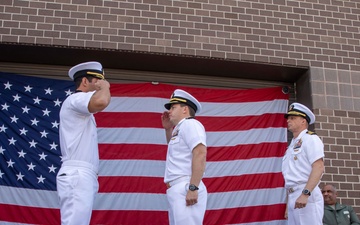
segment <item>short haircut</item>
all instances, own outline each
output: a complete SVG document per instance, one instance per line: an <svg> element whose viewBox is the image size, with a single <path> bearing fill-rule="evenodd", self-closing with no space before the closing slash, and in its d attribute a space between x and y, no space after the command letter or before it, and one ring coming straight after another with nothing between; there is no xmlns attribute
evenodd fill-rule
<svg viewBox="0 0 360 225"><path fill-rule="evenodd" d="M80 85L82 81L82 78L84 77L79 77L74 80L76 88L78 88ZM92 82L92 79L95 77L88 75L86 76L85 76L89 82Z"/></svg>
<svg viewBox="0 0 360 225"><path fill-rule="evenodd" d="M180 103L180 106L185 107L183 106L187 106L189 109L189 113L191 117L195 117L195 110L193 108L186 104L182 103Z"/></svg>
<svg viewBox="0 0 360 225"><path fill-rule="evenodd" d="M333 190L334 193L337 193L337 187L336 189L335 185L331 184L324 184L322 189L326 186L331 186Z"/></svg>

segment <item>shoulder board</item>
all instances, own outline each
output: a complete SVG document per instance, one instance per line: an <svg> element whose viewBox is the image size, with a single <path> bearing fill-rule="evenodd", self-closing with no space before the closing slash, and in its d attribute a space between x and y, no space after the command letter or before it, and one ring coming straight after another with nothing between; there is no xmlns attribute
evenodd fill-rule
<svg viewBox="0 0 360 225"><path fill-rule="evenodd" d="M311 131L307 131L306 133L310 135L316 135L316 133Z"/></svg>

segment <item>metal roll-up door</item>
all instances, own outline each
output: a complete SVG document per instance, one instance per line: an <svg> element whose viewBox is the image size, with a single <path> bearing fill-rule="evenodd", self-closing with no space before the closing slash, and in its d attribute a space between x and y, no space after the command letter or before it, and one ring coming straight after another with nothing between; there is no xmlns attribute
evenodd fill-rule
<svg viewBox="0 0 360 225"><path fill-rule="evenodd" d="M213 88L225 88L248 89L282 86L289 88L290 96L290 101L295 98L293 91L294 87L294 83L279 82L245 79L240 78L226 77L226 70L222 76L209 76L190 74L166 73L129 70L111 69L105 69L105 73L108 81L115 83L153 82L190 86ZM0 71L5 72L15 73L23 75L42 77L65 80L69 80L67 75L69 68L68 66L47 65L35 64L11 63L0 62Z"/></svg>

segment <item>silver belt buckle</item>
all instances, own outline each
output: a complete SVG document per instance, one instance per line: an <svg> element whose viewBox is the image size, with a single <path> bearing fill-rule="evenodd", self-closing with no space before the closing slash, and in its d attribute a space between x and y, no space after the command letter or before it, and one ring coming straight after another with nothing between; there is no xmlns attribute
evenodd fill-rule
<svg viewBox="0 0 360 225"><path fill-rule="evenodd" d="M291 187L291 188L288 189L288 193L292 193L296 191Z"/></svg>

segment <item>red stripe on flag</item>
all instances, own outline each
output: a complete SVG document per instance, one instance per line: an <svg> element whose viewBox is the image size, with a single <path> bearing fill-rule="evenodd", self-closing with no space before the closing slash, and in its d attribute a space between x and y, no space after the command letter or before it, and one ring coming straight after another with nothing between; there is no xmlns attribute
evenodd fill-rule
<svg viewBox="0 0 360 225"><path fill-rule="evenodd" d="M154 85L150 83L142 83L140 84L111 84L111 93L112 97L156 97L161 98L170 99L171 95L175 89L179 88L186 91L190 93L197 98L200 102L218 102L220 98L222 103L231 102L252 102L267 101L277 99L281 99L288 100L288 94L282 94L282 87L277 87L257 89L243 90L233 89L235 90L227 89L214 89L202 88L179 86L175 86L171 85L163 84Z"/></svg>
<svg viewBox="0 0 360 225"><path fill-rule="evenodd" d="M166 186L164 183L164 177L140 177L136 176L132 177L128 176L98 176L99 186L99 193L117 192L130 193L156 193L165 194L166 190Z"/></svg>
<svg viewBox="0 0 360 225"><path fill-rule="evenodd" d="M215 117L197 116L196 118L202 123L205 128L207 132L216 131L220 132L223 131L238 131L259 128L266 128L270 126L273 127L285 127L286 121L283 114L264 114L257 116L231 117ZM98 127L113 128L119 127L126 128L132 127L139 128L162 128L161 119L161 113L148 113L106 112L100 112L95 115Z"/></svg>
<svg viewBox="0 0 360 225"><path fill-rule="evenodd" d="M15 222L19 223L36 224L47 224L56 225L60 224L60 210L58 209L45 208L31 207L14 205L4 204L0 204L0 221ZM26 197L32 197L30 196L23 196Z"/></svg>
<svg viewBox="0 0 360 225"><path fill-rule="evenodd" d="M245 159L259 158L274 157L281 157L283 156L287 146L286 143L281 143L278 142L274 143L266 143L254 144L242 145L223 147L207 147L207 161L227 161Z"/></svg>
<svg viewBox="0 0 360 225"><path fill-rule="evenodd" d="M262 174L253 174L249 175L233 176L210 178L202 178L207 187L209 193L224 192L247 190L251 190L269 188L276 188L284 186L284 181L281 173L266 173ZM125 193L151 193L166 194L166 186L163 181L163 178L153 177L141 177L119 176L99 176L98 180L100 185L99 190L100 193L120 192Z"/></svg>
<svg viewBox="0 0 360 225"><path fill-rule="evenodd" d="M238 176L232 176L212 178L203 178L203 181L207 188L208 193L227 192L247 190L263 189L270 188L276 188L284 186L284 181L282 173L265 173L263 174L250 174Z"/></svg>
<svg viewBox="0 0 360 225"><path fill-rule="evenodd" d="M99 153L100 159L105 160L128 159L140 160L144 159L149 160L166 160L167 145L145 144L99 144Z"/></svg>
<svg viewBox="0 0 360 225"><path fill-rule="evenodd" d="M255 206L251 206L227 209L211 210L206 210L204 221L204 225L224 224L233 224L279 220L283 220L286 204L275 204L277 205ZM90 225L101 224L144 225L142 224L153 225L164 225L168 224L168 215L167 211L116 210L93 210L92 217ZM3 221L16 223L39 224L43 224L60 225L60 213L59 209L49 209L12 205L0 204L0 221Z"/></svg>
<svg viewBox="0 0 360 225"><path fill-rule="evenodd" d="M161 119L161 113L148 113L150 112L145 113L141 112L142 113L130 112L132 113L126 112L100 112L93 115L95 116L98 128L105 127L110 128L119 127L126 128L130 127L147 128L162 128Z"/></svg>
<svg viewBox="0 0 360 225"><path fill-rule="evenodd" d="M94 210L92 216L91 225L136 225L169 225L168 219L168 215L167 211L155 211L127 210L109 210L105 211L99 210Z"/></svg>
<svg viewBox="0 0 360 225"><path fill-rule="evenodd" d="M286 205L284 204L276 204L274 205L255 206L251 206L236 208L227 209L211 210L207 210L205 214L204 225L210 225L231 224L235 224L256 222L260 222L278 220L284 220L284 217Z"/></svg>
<svg viewBox="0 0 360 225"><path fill-rule="evenodd" d="M204 225L236 224L243 223L260 222L278 220L284 220L283 214L278 212L285 212L286 204L275 204L277 205L257 206L245 207L230 209L212 210L208 210L205 215L204 221ZM91 224L110 224L133 225L164 225L168 224L168 213L165 211L123 211L119 210L107 211L102 211L94 210Z"/></svg>
<svg viewBox="0 0 360 225"><path fill-rule="evenodd" d="M225 161L229 160L250 159L254 158L275 157L282 157L287 147L286 143L280 143L266 143L243 145L232 146L224 147L207 147L207 161ZM133 159L134 160L165 160L166 157L167 145L143 144L99 144L99 151L100 159L105 160Z"/></svg>

